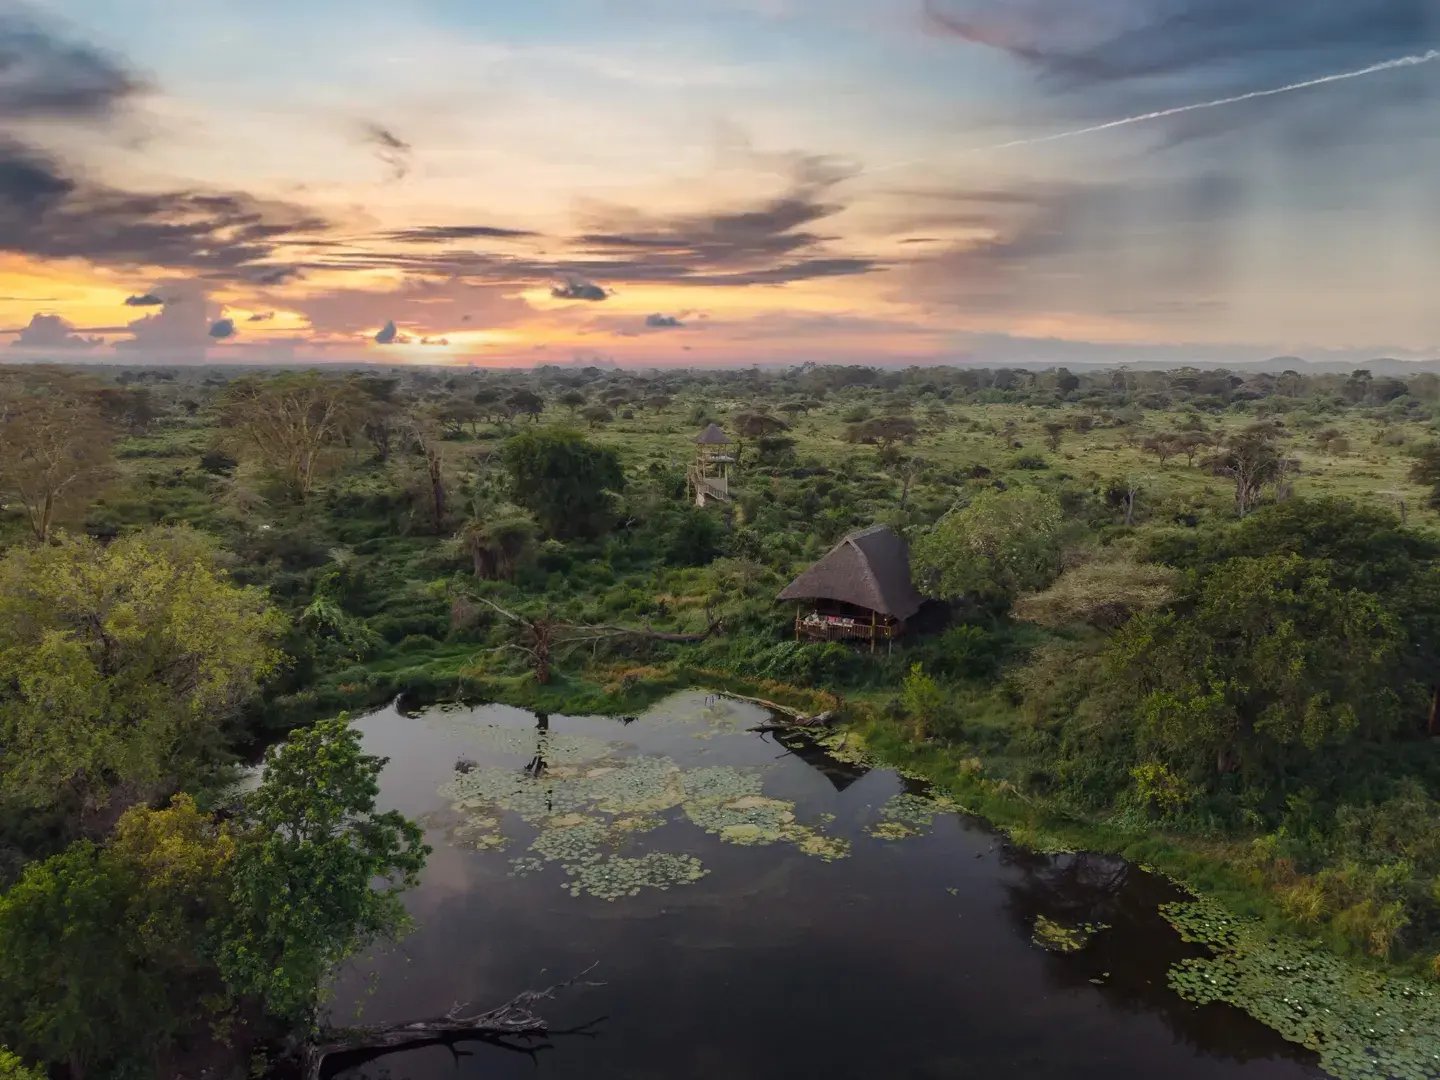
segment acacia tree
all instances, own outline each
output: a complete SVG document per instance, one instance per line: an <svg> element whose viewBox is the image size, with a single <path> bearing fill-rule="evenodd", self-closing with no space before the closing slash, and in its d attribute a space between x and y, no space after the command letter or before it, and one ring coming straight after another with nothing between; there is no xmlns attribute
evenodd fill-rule
<svg viewBox="0 0 1440 1080"><path fill-rule="evenodd" d="M511 416L520 415L527 415L532 422L537 421L544 410L545 404L544 399L538 394L532 391L522 389L511 394L505 401L507 411Z"/></svg>
<svg viewBox="0 0 1440 1080"><path fill-rule="evenodd" d="M739 413L732 420L737 437L736 448L737 464L741 462L745 440L762 438L779 435L789 430L789 425L778 418L764 413Z"/></svg>
<svg viewBox="0 0 1440 1080"><path fill-rule="evenodd" d="M312 492L315 483L337 450L366 419L365 398L351 383L312 372L297 372L265 378L245 378L232 383L220 403L221 438L239 458L254 461L261 470L279 482L293 499L304 502Z"/></svg>
<svg viewBox="0 0 1440 1080"><path fill-rule="evenodd" d="M1271 486L1280 497L1288 492L1288 479L1298 466L1286 456L1276 440L1272 429L1263 425L1256 425L1232 437L1221 451L1204 462L1215 475L1229 477L1234 483L1237 514L1243 518L1259 504L1266 487Z"/></svg>
<svg viewBox="0 0 1440 1080"><path fill-rule="evenodd" d="M176 528L137 532L105 545L89 539L64 536L44 547L11 549L0 560L0 778L7 795L25 806L40 807L73 800L82 814L95 814L120 793L119 802L153 797L208 761L223 744L221 733L230 716L278 666L281 656L275 646L285 622L258 588L234 586L219 568L213 545L196 532Z"/></svg>
<svg viewBox="0 0 1440 1080"><path fill-rule="evenodd" d="M886 416L862 421L847 428L845 435L847 441L880 446L881 455L885 455L898 443L912 444L917 438L919 431L917 423L908 416Z"/></svg>
<svg viewBox="0 0 1440 1080"><path fill-rule="evenodd" d="M951 511L914 543L913 562L921 588L942 599L970 598L1005 607L1021 592L1043 588L1059 573L1062 515L1058 499L1043 491L1023 488L1004 491L987 489L979 493L967 507Z"/></svg>
<svg viewBox="0 0 1440 1080"><path fill-rule="evenodd" d="M901 491L898 507L902 512L906 509L914 485L924 474L929 467L929 462L919 455L909 454L896 459L890 466L901 482Z"/></svg>
<svg viewBox="0 0 1440 1080"><path fill-rule="evenodd" d="M20 502L34 537L41 542L48 540L54 527L82 512L113 474L113 432L105 420L97 390L86 381L62 373L45 371L8 373L0 381L0 492Z"/></svg>

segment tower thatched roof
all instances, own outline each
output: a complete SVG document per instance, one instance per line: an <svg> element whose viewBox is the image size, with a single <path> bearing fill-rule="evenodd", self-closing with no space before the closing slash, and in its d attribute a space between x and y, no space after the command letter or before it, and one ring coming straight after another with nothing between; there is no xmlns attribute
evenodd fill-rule
<svg viewBox="0 0 1440 1080"><path fill-rule="evenodd" d="M778 595L779 600L825 599L851 604L902 620L913 616L924 601L911 580L908 543L889 526L879 525L850 534L821 559L798 577Z"/></svg>
<svg viewBox="0 0 1440 1080"><path fill-rule="evenodd" d="M695 442L701 445L729 445L732 441L717 424L712 422L696 437Z"/></svg>

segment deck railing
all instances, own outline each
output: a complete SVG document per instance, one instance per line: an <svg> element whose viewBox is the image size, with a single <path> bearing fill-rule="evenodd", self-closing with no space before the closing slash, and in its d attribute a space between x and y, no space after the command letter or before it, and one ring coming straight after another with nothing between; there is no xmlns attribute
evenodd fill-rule
<svg viewBox="0 0 1440 1080"><path fill-rule="evenodd" d="M824 641L858 640L865 641L884 641L894 638L902 624L891 620L872 620L859 617L828 615L814 611L797 615L795 623L796 637Z"/></svg>

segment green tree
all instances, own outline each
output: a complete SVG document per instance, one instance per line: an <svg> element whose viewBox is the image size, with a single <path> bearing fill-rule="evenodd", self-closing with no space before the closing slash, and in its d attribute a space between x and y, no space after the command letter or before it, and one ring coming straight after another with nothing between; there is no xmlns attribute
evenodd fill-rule
<svg viewBox="0 0 1440 1080"><path fill-rule="evenodd" d="M1062 514L1057 498L1039 490L1022 488L1003 491L988 489L979 493L967 507L951 511L914 543L913 562L917 580L931 595L948 599L967 597L1005 607L1021 592L1045 588L1059 572Z"/></svg>
<svg viewBox="0 0 1440 1080"><path fill-rule="evenodd" d="M1388 734L1398 721L1396 667L1402 636L1398 623L1372 595L1336 586L1329 563L1289 554L1233 559L1217 566L1204 577L1192 602L1175 611L1140 615L1119 632L1109 648L1105 664L1116 693L1130 701L1126 723L1136 723L1141 752L1196 780L1240 770L1259 789L1270 786L1278 770L1326 747Z"/></svg>
<svg viewBox="0 0 1440 1080"><path fill-rule="evenodd" d="M545 407L544 399L538 394L532 391L522 389L511 394L506 400L506 408L510 415L527 415L532 422L536 421L543 412Z"/></svg>
<svg viewBox="0 0 1440 1080"><path fill-rule="evenodd" d="M281 658L274 645L285 624L259 589L235 586L218 567L215 548L198 533L179 528L146 530L103 545L92 540L65 536L45 547L9 550L0 560L0 780L10 798L33 808L74 800L82 813L99 810L119 788L128 799L149 798L172 789L179 780L223 750L223 729L228 718L278 666Z"/></svg>
<svg viewBox="0 0 1440 1080"><path fill-rule="evenodd" d="M948 696L935 680L925 673L921 664L914 663L902 681L900 698L901 706L911 725L912 733L916 738L924 738L932 727L943 722L949 707Z"/></svg>
<svg viewBox="0 0 1440 1080"><path fill-rule="evenodd" d="M562 538L598 536L608 525L612 508L612 493L624 489L624 475L615 451L594 445L578 432L561 429L544 429L520 434L504 442L500 457L510 479L510 498L532 512L547 535Z"/></svg>
<svg viewBox="0 0 1440 1080"><path fill-rule="evenodd" d="M220 932L219 969L234 992L260 999L270 1014L294 1022L313 1023L328 981L341 962L379 939L397 935L408 921L399 896L416 883L428 852L420 828L396 812L376 812L377 779L386 759L363 753L359 734L343 718L321 722L266 752L263 783L245 799L231 877L231 917Z"/></svg>
<svg viewBox="0 0 1440 1080"><path fill-rule="evenodd" d="M0 1045L0 1080L45 1080L44 1074L38 1070L27 1067L22 1059Z"/></svg>
<svg viewBox="0 0 1440 1080"><path fill-rule="evenodd" d="M56 525L77 519L113 474L113 431L104 417L98 390L87 380L44 369L0 374L0 495L11 497L23 507L34 538L44 543Z"/></svg>
<svg viewBox="0 0 1440 1080"><path fill-rule="evenodd" d="M1431 442L1418 449L1409 472L1411 480L1430 489L1428 501L1432 508L1440 509L1440 442Z"/></svg>
<svg viewBox="0 0 1440 1080"><path fill-rule="evenodd" d="M0 1038L37 1060L66 1065L74 1078L102 1068L107 1075L146 1061L206 1014L206 1003L223 1008L222 988L207 960L209 924L223 902L225 874L235 848L229 832L198 811L189 797L179 797L168 809L133 808L123 816L108 848L81 840L57 855L29 866L18 883L0 898Z"/></svg>
<svg viewBox="0 0 1440 1080"><path fill-rule="evenodd" d="M673 526L668 532L665 554L668 564L682 566L704 566L720 554L724 547L726 531L724 524L712 514L688 506L680 508Z"/></svg>
<svg viewBox="0 0 1440 1080"><path fill-rule="evenodd" d="M332 465L349 436L363 428L373 406L377 413L382 411L362 389L352 382L312 372L290 372L265 378L248 377L231 383L220 404L221 442L243 461L249 461L278 484L296 501L306 500L325 469Z"/></svg>
<svg viewBox="0 0 1440 1080"><path fill-rule="evenodd" d="M1255 425L1231 437L1219 452L1207 459L1205 463L1213 474L1230 478L1234 483L1237 514L1242 518L1258 506L1266 487L1271 487L1278 497L1284 494L1289 476L1296 470L1296 463L1286 456L1277 441L1275 429L1266 425Z"/></svg>

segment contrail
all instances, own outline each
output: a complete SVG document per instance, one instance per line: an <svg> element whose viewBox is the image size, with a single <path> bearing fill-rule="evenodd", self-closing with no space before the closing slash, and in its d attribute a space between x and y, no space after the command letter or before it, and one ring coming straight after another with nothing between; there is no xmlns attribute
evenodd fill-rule
<svg viewBox="0 0 1440 1080"><path fill-rule="evenodd" d="M1244 94L1135 115L1087 127L1036 137L1015 140L978 149L1000 150L1076 137L1195 111L1217 108L1361 77L1393 69L1422 65L1440 59L1440 50L1432 49L1423 53L1380 62L1360 69L1319 77L1274 88L1249 92Z"/></svg>
<svg viewBox="0 0 1440 1080"><path fill-rule="evenodd" d="M1072 138L1192 112L1217 108L1366 76L1390 70L1428 64L1440 58L1440 49L1431 49L1425 52L1380 62L1363 68L1319 77L1278 87L1254 91L1234 96L1134 115L1087 127L968 149L967 153L975 153L1002 150ZM886 171L924 163L931 159L914 159L881 166L866 171L871 173Z"/></svg>

